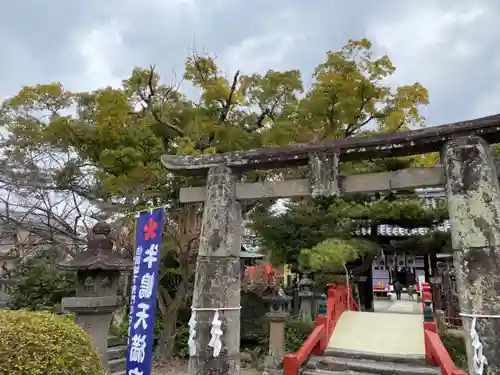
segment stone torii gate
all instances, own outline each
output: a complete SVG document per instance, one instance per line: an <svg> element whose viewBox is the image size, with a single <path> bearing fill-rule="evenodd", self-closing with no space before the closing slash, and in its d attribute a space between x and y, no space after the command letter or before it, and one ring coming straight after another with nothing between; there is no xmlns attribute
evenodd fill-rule
<svg viewBox="0 0 500 375"><path fill-rule="evenodd" d="M500 114L474 120L411 131L351 138L314 145L300 144L277 148L268 148L201 156L162 156L162 162L169 171L185 175L207 175L207 187L181 188L180 201L186 203L205 202L200 239L193 298L192 332L190 341L192 349L189 365L189 375L221 374L239 374L240 296L240 275L239 258L242 224L240 201L275 198L384 192L430 187L445 186L449 207L452 242L469 362L469 375L477 374L477 364L487 359L487 374L500 374L500 192L497 171L490 152L489 144L500 142ZM441 152L441 166L406 169L391 172L369 173L341 176L338 168L341 161L423 154L431 152ZM296 166L309 165L310 179L304 179L257 183L238 183L238 176L243 172ZM215 311L222 321L222 334L213 323ZM216 357L212 348L219 337L222 351Z"/></svg>

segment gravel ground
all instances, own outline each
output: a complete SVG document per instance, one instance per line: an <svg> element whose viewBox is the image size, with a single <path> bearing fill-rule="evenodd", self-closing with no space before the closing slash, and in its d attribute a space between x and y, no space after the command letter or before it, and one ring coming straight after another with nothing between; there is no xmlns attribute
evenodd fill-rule
<svg viewBox="0 0 500 375"><path fill-rule="evenodd" d="M187 375L187 362L180 360L175 360L160 366L155 366L153 370L152 375ZM255 369L241 369L241 375L259 375L262 373Z"/></svg>

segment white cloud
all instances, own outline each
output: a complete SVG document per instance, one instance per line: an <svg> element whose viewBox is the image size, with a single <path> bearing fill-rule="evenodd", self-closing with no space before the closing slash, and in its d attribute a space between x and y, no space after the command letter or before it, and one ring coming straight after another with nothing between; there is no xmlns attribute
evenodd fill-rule
<svg viewBox="0 0 500 375"><path fill-rule="evenodd" d="M17 92L22 85L48 82L57 80L74 90L85 90L119 83L130 74L132 67L154 64L167 82L174 72L179 76L183 70L184 58L192 47L215 54L221 67L230 74L239 69L248 74L274 69L300 69L307 84L314 67L323 60L326 51L339 49L349 38L357 39L365 36L372 40L378 52L387 53L398 68L392 83L408 83L419 81L430 90L431 104L428 110L430 117L448 120L470 117L481 108L493 108L496 100L492 98L497 90L491 86L499 70L492 62L499 53L500 34L496 33L500 7L495 0L477 0L473 3L462 0L425 0L419 3L403 3L393 0L384 0L374 3L358 0L336 4L326 0L318 0L313 7L299 0L256 1L249 3L224 0L146 0L141 3L130 0L87 1L74 4L55 0L48 5L31 0L19 3L11 2L0 14L0 39L5 57L0 60L0 96Z"/></svg>
<svg viewBox="0 0 500 375"><path fill-rule="evenodd" d="M423 2L400 10L399 14L384 18L374 19L367 27L367 35L373 42L377 50L388 55L396 66L396 72L387 82L394 84L408 84L417 80L429 89L430 103L429 111L431 124L463 120L486 115L497 112L500 106L494 104L490 98L481 98L481 93L475 91L489 82L486 74L495 74L490 61L486 61L479 56L494 57L497 52L491 48L493 27L496 23L496 13L486 0L480 0L476 2L445 6L437 2Z"/></svg>
<svg viewBox="0 0 500 375"><path fill-rule="evenodd" d="M251 74L254 72L263 72L272 69L276 69L280 68L286 56L297 42L297 37L287 33L277 32L256 37L252 37L245 39L237 45L228 48L221 57L221 61L223 65L229 67L232 71L240 69L247 74Z"/></svg>
<svg viewBox="0 0 500 375"><path fill-rule="evenodd" d="M480 5L471 4L469 8L444 10L439 8L437 3L435 6L419 7L408 7L403 13L389 19L374 20L367 28L367 34L379 49L387 53L398 68L393 79L397 81L402 78L413 77L413 79L433 80L439 75L450 58L469 58L474 54L479 46L475 44L473 40L455 37L465 28L470 27L472 23L480 22L481 17L485 16L485 9Z"/></svg>
<svg viewBox="0 0 500 375"><path fill-rule="evenodd" d="M123 41L121 35L121 31L119 22L115 21L106 25L83 32L77 38L75 46L83 62L81 71L74 75L71 80L71 86L75 86L79 90L90 90L105 86L116 86L120 84L122 77L117 76L113 70L115 62L123 51Z"/></svg>

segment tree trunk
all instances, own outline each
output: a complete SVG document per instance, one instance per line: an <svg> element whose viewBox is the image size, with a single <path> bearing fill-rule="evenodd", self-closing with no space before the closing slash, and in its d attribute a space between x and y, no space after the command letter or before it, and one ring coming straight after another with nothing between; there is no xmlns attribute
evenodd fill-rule
<svg viewBox="0 0 500 375"><path fill-rule="evenodd" d="M366 272L367 279L365 283L364 284L364 311L368 311L372 312L374 311L374 307L373 286L373 274L371 264L370 265Z"/></svg>
<svg viewBox="0 0 500 375"><path fill-rule="evenodd" d="M178 313L181 305L176 298L171 305L167 307L166 311L162 318L163 322L163 326L160 335L159 340L156 351L156 357L159 362L165 362L172 358L174 349L177 330L177 323Z"/></svg>
<svg viewBox="0 0 500 375"><path fill-rule="evenodd" d="M437 276L437 254L434 252L430 254L430 267L433 278Z"/></svg>
<svg viewBox="0 0 500 375"><path fill-rule="evenodd" d="M424 257L424 267L425 277L425 281L429 283L430 281L430 277L431 275L429 271L430 267L430 259L429 261L430 255L428 254L427 253Z"/></svg>

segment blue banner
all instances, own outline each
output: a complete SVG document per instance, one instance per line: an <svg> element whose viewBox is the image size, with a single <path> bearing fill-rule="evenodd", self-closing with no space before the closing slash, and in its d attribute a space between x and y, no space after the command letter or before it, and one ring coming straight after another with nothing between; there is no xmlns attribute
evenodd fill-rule
<svg viewBox="0 0 500 375"><path fill-rule="evenodd" d="M156 306L156 296L158 272L160 257L160 250L164 217L164 210L161 208L141 213L137 221L134 264L130 306L130 318L126 371L126 375L150 375L152 364L152 350L154 334L154 321Z"/></svg>

